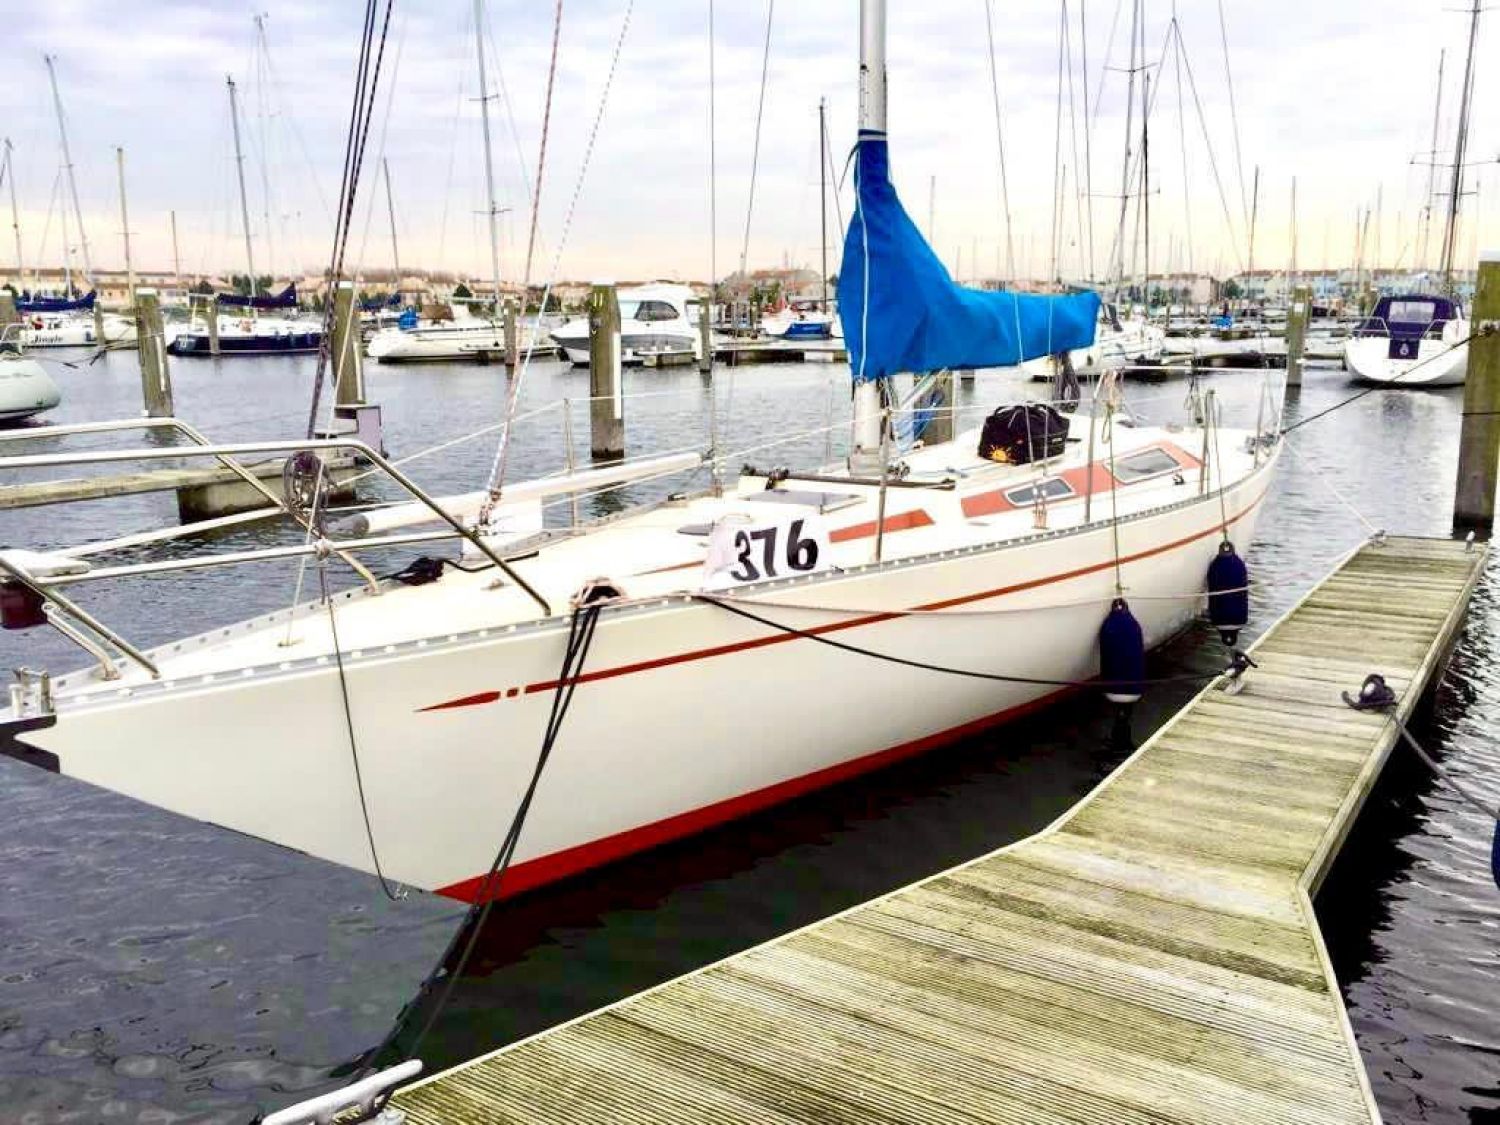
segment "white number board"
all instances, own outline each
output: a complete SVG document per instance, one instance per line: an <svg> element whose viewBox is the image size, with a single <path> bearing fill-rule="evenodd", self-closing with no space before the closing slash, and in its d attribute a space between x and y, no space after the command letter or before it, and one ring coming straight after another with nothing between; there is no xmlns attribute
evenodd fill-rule
<svg viewBox="0 0 1500 1125"><path fill-rule="evenodd" d="M777 518L760 518L739 514L727 516L717 522L710 533L702 587L708 590L723 589L747 583L811 573L831 567L827 529L818 516L788 513Z"/></svg>

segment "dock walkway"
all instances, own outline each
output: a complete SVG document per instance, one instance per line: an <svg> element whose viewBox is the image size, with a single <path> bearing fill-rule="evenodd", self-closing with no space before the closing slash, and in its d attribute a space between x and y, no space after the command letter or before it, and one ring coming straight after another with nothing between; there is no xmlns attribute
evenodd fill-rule
<svg viewBox="0 0 1500 1125"><path fill-rule="evenodd" d="M1380 1120L1311 906L1314 894L1398 737L1388 716L1351 711L1339 698L1374 670L1384 674L1408 715L1453 642L1487 552L1440 540L1393 539L1361 548L1301 600L1252 650L1258 666L1238 696L1211 684L1072 811L1033 837L416 1084L394 1099L414 1125L484 1122L972 1122L1366 1123Z"/></svg>

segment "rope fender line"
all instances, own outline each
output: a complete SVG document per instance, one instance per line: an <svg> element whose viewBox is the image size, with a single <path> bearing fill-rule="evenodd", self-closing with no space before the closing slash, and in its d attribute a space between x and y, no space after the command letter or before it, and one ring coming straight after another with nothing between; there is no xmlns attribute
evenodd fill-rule
<svg viewBox="0 0 1500 1125"><path fill-rule="evenodd" d="M1380 673L1370 673L1365 679L1356 693L1340 692L1344 703L1355 711L1382 713L1394 724L1401 738L1432 773L1449 787L1461 800L1487 819L1494 821L1496 826L1491 848L1491 873L1496 886L1500 888L1500 805L1491 806L1461 783L1439 762L1426 751L1412 734L1398 711L1398 697Z"/></svg>
<svg viewBox="0 0 1500 1125"><path fill-rule="evenodd" d="M441 983L437 999L410 1046L407 1057L414 1057L450 1001L456 983L468 966L497 899L499 889L512 862L529 812L568 712L595 635L602 603L577 604L572 613L561 669L538 755L529 781L489 869L478 884L474 899L444 950L410 1001L403 1007L385 1038L362 1058L354 1080L373 1072L381 1056L392 1047L411 1016ZM376 1108L377 1113L395 1092L390 1090ZM444 969L458 955L451 971Z"/></svg>
<svg viewBox="0 0 1500 1125"><path fill-rule="evenodd" d="M692 595L694 600L716 606L738 616L786 634L813 641L848 653L919 670L989 681L1024 685L1067 688L1095 687L1105 689L1126 686L1127 682L1099 679L1058 679L1016 676L935 664L873 650L832 639L819 633L772 620L712 595L699 593ZM1150 685L1185 683L1207 684L1224 676L1237 683L1249 668L1257 666L1242 650L1234 649L1229 667L1210 673L1196 673L1144 679L1127 683Z"/></svg>

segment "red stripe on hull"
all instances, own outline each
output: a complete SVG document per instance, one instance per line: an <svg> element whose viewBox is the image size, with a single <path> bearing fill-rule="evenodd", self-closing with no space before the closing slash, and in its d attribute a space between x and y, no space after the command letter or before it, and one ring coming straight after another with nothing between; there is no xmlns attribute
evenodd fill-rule
<svg viewBox="0 0 1500 1125"><path fill-rule="evenodd" d="M634 854L680 839L961 739L1041 709L1077 689L1064 688L1024 704L949 729L671 817L515 865L506 872L496 898L507 898ZM477 902L487 876L481 875L438 889L437 893L467 902Z"/></svg>

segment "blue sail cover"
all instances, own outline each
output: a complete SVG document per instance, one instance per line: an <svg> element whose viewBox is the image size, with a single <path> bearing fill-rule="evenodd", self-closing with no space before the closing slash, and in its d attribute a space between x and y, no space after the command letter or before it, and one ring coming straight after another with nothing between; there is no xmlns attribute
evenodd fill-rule
<svg viewBox="0 0 1500 1125"><path fill-rule="evenodd" d="M966 288L956 284L903 209L889 177L888 142L883 132L861 132L855 171L857 204L846 239L838 284L838 302L846 346L856 383L907 373L923 373L944 369L1004 366L1093 344L1100 300L1092 291L1064 296L1035 296Z"/></svg>
<svg viewBox="0 0 1500 1125"><path fill-rule="evenodd" d="M294 308L298 305L295 284L289 284L281 293L267 296L245 296L234 294L218 294L216 300L219 305L234 308L275 309Z"/></svg>
<svg viewBox="0 0 1500 1125"><path fill-rule="evenodd" d="M49 313L88 310L93 308L96 300L96 293L91 290L87 295L76 299L23 295L16 303L17 310L22 313Z"/></svg>

